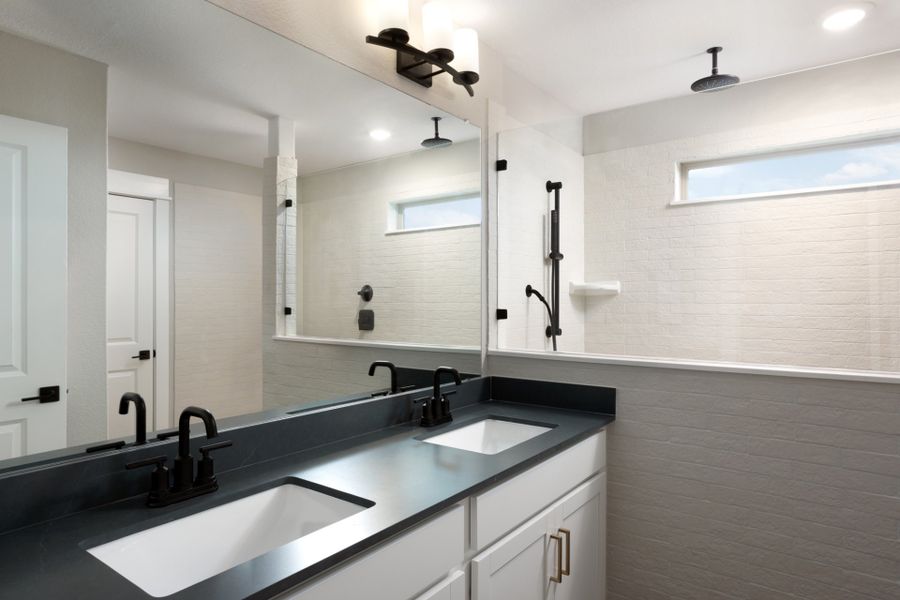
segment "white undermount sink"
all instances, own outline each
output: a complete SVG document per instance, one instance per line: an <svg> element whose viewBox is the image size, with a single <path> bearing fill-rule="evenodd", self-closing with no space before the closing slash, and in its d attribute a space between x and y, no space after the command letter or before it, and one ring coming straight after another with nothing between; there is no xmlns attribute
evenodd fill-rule
<svg viewBox="0 0 900 600"><path fill-rule="evenodd" d="M294 484L284 484L259 493L88 549L91 554L152 596L163 597L174 593L359 512L372 505L365 506Z"/></svg>
<svg viewBox="0 0 900 600"><path fill-rule="evenodd" d="M551 427L528 424L493 418L488 418L463 427L422 440L427 443L451 447L483 454L492 455L501 452L551 430Z"/></svg>

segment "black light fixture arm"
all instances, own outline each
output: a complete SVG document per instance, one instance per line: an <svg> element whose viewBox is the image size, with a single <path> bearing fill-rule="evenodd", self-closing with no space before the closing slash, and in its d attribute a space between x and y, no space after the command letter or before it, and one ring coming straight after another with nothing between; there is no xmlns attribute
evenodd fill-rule
<svg viewBox="0 0 900 600"><path fill-rule="evenodd" d="M439 74L446 73L450 75L455 83L464 87L470 96L474 96L472 85L478 82L480 76L473 71L458 71L448 63L454 59L452 51L443 49L426 52L414 47L409 44L409 34L403 29L385 29L377 36L366 36L367 43L397 51L397 73L425 87L431 87L433 78ZM431 70L433 66L438 70Z"/></svg>

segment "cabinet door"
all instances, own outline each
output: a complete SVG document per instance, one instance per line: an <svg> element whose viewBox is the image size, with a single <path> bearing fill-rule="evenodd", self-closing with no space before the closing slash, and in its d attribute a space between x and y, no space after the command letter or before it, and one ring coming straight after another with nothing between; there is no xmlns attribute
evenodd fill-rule
<svg viewBox="0 0 900 600"><path fill-rule="evenodd" d="M466 600L466 580L464 572L457 570L446 579L429 590L422 595L417 597L416 600Z"/></svg>
<svg viewBox="0 0 900 600"><path fill-rule="evenodd" d="M551 576L557 576L557 564L558 540L551 538L552 527L555 521L553 509L548 509L537 516L496 543L491 548L472 559L472 600L553 600L557 583L550 580Z"/></svg>
<svg viewBox="0 0 900 600"><path fill-rule="evenodd" d="M605 534L606 474L601 473L571 493L562 500L556 513L563 539L567 541L566 553L570 561L568 565L569 575L564 577L556 592L556 600L602 600L605 596Z"/></svg>

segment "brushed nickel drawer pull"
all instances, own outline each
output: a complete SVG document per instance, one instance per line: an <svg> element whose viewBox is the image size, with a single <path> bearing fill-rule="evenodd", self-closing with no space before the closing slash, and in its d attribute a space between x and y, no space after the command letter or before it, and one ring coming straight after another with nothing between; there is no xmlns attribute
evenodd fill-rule
<svg viewBox="0 0 900 600"><path fill-rule="evenodd" d="M550 576L550 581L558 583L562 581L563 572L562 567L562 546L563 542L561 536L551 533L550 538L556 541L557 552L556 569L556 575Z"/></svg>
<svg viewBox="0 0 900 600"><path fill-rule="evenodd" d="M571 572L571 532L569 529L561 528L560 527L559 532L565 536L566 547L565 556L565 568L560 571L562 576L570 576Z"/></svg>

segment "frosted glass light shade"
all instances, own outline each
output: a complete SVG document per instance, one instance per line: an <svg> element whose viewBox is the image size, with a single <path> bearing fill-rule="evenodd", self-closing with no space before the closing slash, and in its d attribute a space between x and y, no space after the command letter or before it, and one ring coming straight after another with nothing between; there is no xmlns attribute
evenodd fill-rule
<svg viewBox="0 0 900 600"><path fill-rule="evenodd" d="M453 45L453 24L449 8L443 2L433 1L422 5L422 23L425 51L440 49L451 49Z"/></svg>
<svg viewBox="0 0 900 600"><path fill-rule="evenodd" d="M479 72L479 47L478 34L474 29L468 28L460 28L455 31L453 37L453 44L452 48L455 56L453 63L454 68L461 72L466 71Z"/></svg>
<svg viewBox="0 0 900 600"><path fill-rule="evenodd" d="M408 0L370 0L373 4L373 13L377 27L379 31L387 29L398 29L409 30L409 9Z"/></svg>

